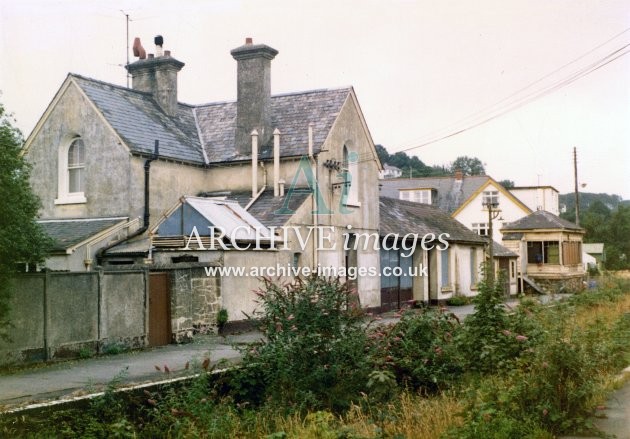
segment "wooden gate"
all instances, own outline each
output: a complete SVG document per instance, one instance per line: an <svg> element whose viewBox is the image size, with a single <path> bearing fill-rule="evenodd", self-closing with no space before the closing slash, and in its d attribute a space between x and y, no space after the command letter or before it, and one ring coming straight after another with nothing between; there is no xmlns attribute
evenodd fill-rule
<svg viewBox="0 0 630 439"><path fill-rule="evenodd" d="M170 311L169 282L168 273L150 273L149 292L149 322L148 341L150 346L160 346L169 344L171 341L171 320Z"/></svg>

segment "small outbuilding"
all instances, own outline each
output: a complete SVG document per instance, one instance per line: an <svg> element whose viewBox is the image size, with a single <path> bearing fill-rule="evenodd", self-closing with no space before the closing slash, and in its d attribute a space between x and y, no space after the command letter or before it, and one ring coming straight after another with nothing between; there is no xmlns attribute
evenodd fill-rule
<svg viewBox="0 0 630 439"><path fill-rule="evenodd" d="M516 221L505 225L501 230L503 237L503 245L519 255L519 264L521 285L530 284L535 290L544 291L554 291L565 290L574 291L582 288L585 272L582 262L582 243L585 230L574 224L546 211L540 210Z"/></svg>

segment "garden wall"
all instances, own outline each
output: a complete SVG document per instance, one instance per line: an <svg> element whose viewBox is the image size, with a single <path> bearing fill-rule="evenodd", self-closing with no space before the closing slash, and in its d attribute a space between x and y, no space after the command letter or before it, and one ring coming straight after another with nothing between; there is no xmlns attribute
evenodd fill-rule
<svg viewBox="0 0 630 439"><path fill-rule="evenodd" d="M109 272L95 271L91 272L51 272L19 275L13 279L11 284L12 294L9 319L12 325L8 330L9 340L0 339L0 366L19 363L56 359L100 352L109 345L119 343L131 348L144 346L146 342L146 271Z"/></svg>

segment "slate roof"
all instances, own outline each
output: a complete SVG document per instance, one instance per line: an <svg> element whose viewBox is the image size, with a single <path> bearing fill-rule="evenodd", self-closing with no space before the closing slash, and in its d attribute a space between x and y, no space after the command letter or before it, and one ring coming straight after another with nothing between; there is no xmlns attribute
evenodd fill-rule
<svg viewBox="0 0 630 439"><path fill-rule="evenodd" d="M380 196L399 199L399 189L433 189L437 190L437 200L433 200L433 204L449 214L453 213L481 187L491 178L487 176L465 176L462 180L458 180L453 176L448 176L444 177L402 178L389 179L381 180L381 187Z"/></svg>
<svg viewBox="0 0 630 439"><path fill-rule="evenodd" d="M494 257L501 257L516 258L519 256L518 255L502 245L495 241L493 241L493 251Z"/></svg>
<svg viewBox="0 0 630 439"><path fill-rule="evenodd" d="M119 216L114 218L81 219L45 220L39 220L38 222L46 233L54 240L52 252L64 252L68 249L107 229L124 222L128 219Z"/></svg>
<svg viewBox="0 0 630 439"><path fill-rule="evenodd" d="M236 102L213 103L196 106L179 103L176 116L171 117L166 115L150 94L73 74L69 74L96 106L108 122L134 153L149 154L153 152L155 138L160 140L160 155L164 157L202 165L206 164L205 153L209 163L219 163L246 160L250 157L237 154L235 146ZM272 126L281 131L281 157L305 155L308 148L308 125L313 122L314 152L319 152L352 88L326 89L271 96ZM261 145L260 159L270 158L272 154L271 145Z"/></svg>
<svg viewBox="0 0 630 439"><path fill-rule="evenodd" d="M447 233L451 236L446 241L453 242L459 242L485 244L487 239L471 231L448 214L435 206L380 196L380 234L383 238L386 234L393 233L402 236L409 233L416 233L422 236L432 233L437 236L442 233Z"/></svg>
<svg viewBox="0 0 630 439"><path fill-rule="evenodd" d="M271 126L280 130L281 134L281 155L286 157L306 154L308 150L308 125L313 122L314 152L319 152L351 90L348 86L347 88L327 89L271 96ZM202 141L210 162L219 162L245 160L251 156L237 155L235 145L236 113L236 101L197 106L195 111L201 134ZM272 150L271 145L262 145L259 156L263 159L272 157Z"/></svg>
<svg viewBox="0 0 630 439"><path fill-rule="evenodd" d="M564 230L569 230L581 232L585 231L578 226L551 213L543 210L539 210L528 215L516 221L504 225L501 229L502 233L505 231L516 231L541 229Z"/></svg>
<svg viewBox="0 0 630 439"><path fill-rule="evenodd" d="M107 255L111 256L120 255L118 256L127 255L145 255L149 250L151 246L151 240L145 236L140 237L136 237L118 244L109 249L105 252Z"/></svg>
<svg viewBox="0 0 630 439"><path fill-rule="evenodd" d="M71 76L100 111L109 123L130 148L134 152L144 154L153 154L155 138L160 141L159 148L160 155L167 158L201 164L205 163L194 118L193 107L183 104L179 104L176 116L170 117L165 114L149 93L137 91L72 74Z"/></svg>
<svg viewBox="0 0 630 439"><path fill-rule="evenodd" d="M247 210L251 215L267 227L280 227L284 225L291 219L292 215L285 213L276 213L283 207L288 193L281 197L274 197L273 190L266 190L260 196ZM200 196L211 197L226 197L227 200L233 200L238 202L242 207L246 207L251 200L251 191L231 191L229 192L213 192L200 194ZM287 208L294 212L298 210L310 195L309 191L301 191L297 190L291 195Z"/></svg>

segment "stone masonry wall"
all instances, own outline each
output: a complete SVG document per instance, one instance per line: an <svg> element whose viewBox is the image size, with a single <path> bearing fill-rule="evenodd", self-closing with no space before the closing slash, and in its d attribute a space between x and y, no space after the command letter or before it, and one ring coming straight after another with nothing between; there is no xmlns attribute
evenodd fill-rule
<svg viewBox="0 0 630 439"><path fill-rule="evenodd" d="M177 342L186 342L191 340L194 334L212 331L216 331L216 317L221 305L221 295L220 278L207 276L202 266L198 268L177 269L172 271L171 302L171 315L173 339Z"/></svg>

